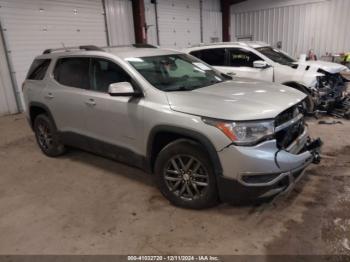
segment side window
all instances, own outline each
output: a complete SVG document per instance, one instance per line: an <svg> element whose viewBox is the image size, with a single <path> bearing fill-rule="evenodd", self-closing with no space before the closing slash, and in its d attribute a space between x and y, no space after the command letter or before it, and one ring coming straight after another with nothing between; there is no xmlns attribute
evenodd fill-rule
<svg viewBox="0 0 350 262"><path fill-rule="evenodd" d="M213 48L215 49L211 49L196 51L190 53L190 54L197 57L205 62L210 65L215 66L225 66L225 48Z"/></svg>
<svg viewBox="0 0 350 262"><path fill-rule="evenodd" d="M54 71L54 77L60 84L72 87L80 88L85 89L89 88L89 68L90 58L84 57L71 57L69 58L62 58L57 61Z"/></svg>
<svg viewBox="0 0 350 262"><path fill-rule="evenodd" d="M91 90L107 93L110 84L114 83L123 82L131 82L131 78L121 67L114 63L110 61L96 58L92 58L91 77Z"/></svg>
<svg viewBox="0 0 350 262"><path fill-rule="evenodd" d="M44 78L51 61L51 59L35 59L30 68L27 77L27 79L34 80L41 80Z"/></svg>
<svg viewBox="0 0 350 262"><path fill-rule="evenodd" d="M247 50L239 48L235 48L237 49L230 49L229 52L229 62L230 66L237 67L253 67L253 62L258 60L262 60L262 58Z"/></svg>

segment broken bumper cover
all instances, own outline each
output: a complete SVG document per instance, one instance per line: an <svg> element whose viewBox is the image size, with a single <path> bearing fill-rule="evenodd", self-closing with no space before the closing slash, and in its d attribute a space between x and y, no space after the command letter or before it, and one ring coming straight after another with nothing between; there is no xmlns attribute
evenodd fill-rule
<svg viewBox="0 0 350 262"><path fill-rule="evenodd" d="M218 177L218 187L221 200L227 202L243 202L255 199L268 197L288 192L292 189L304 174L304 170L312 163L318 164L320 161L320 150L322 143L320 139L312 140L308 137L307 133L300 136L296 141L293 148L289 152L285 150L279 150L273 146L273 141L268 141L264 144L249 149L233 147L231 148L220 156L224 169L224 175ZM231 160L231 166L224 166L227 161L227 157L230 151L237 155L238 150L238 162ZM231 168L240 163L237 173ZM298 150L299 153L290 153L294 150Z"/></svg>

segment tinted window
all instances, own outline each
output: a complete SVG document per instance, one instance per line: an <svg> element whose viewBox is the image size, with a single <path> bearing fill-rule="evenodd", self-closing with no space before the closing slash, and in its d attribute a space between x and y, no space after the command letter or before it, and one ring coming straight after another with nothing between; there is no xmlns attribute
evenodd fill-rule
<svg viewBox="0 0 350 262"><path fill-rule="evenodd" d="M49 59L36 59L32 64L28 73L27 79L34 80L41 80L43 79L50 64L51 60Z"/></svg>
<svg viewBox="0 0 350 262"><path fill-rule="evenodd" d="M103 59L92 59L91 78L91 89L97 91L104 92L108 92L109 85L113 83L124 82L131 82L131 78L124 70L114 63Z"/></svg>
<svg viewBox="0 0 350 262"><path fill-rule="evenodd" d="M54 72L54 77L60 84L73 87L82 88L86 89L89 88L89 64L90 58L77 58L63 58L58 60Z"/></svg>
<svg viewBox="0 0 350 262"><path fill-rule="evenodd" d="M210 65L217 66L224 66L225 64L225 49L223 48L218 48L216 49L212 49L196 51L189 53L192 55L197 57L205 62Z"/></svg>
<svg viewBox="0 0 350 262"><path fill-rule="evenodd" d="M229 52L229 60L230 66L237 67L253 67L253 62L258 60L262 60L260 57L249 51L244 49L240 49L239 48L235 49L230 49Z"/></svg>

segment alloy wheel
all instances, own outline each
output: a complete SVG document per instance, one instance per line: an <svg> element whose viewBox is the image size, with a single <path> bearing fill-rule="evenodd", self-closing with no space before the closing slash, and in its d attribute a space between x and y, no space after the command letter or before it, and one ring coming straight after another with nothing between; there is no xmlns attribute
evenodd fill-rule
<svg viewBox="0 0 350 262"><path fill-rule="evenodd" d="M171 192L177 196L183 199L188 200L192 200L201 196L204 194L209 184L209 178L208 173L201 162L197 159L192 156L188 155L176 155L169 160L167 165L163 173L166 185Z"/></svg>

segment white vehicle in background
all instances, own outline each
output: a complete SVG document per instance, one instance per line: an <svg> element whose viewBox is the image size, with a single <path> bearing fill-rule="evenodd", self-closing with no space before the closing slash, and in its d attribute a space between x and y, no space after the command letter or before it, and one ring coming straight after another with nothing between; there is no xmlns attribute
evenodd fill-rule
<svg viewBox="0 0 350 262"><path fill-rule="evenodd" d="M346 88L345 79L341 76L340 72L348 70L345 66L334 63L322 61L297 61L282 51L274 48L263 42L230 42L226 43L218 43L193 47L184 51L196 57L213 66L220 71L228 75L280 83L292 87L301 91L308 95L307 104L308 112L312 112L316 109L331 110L337 102L342 100Z"/></svg>

